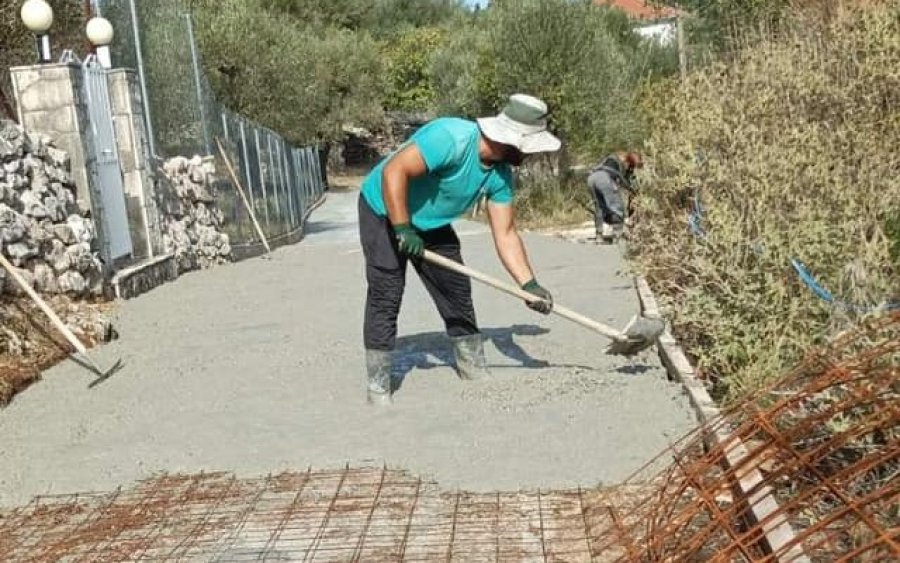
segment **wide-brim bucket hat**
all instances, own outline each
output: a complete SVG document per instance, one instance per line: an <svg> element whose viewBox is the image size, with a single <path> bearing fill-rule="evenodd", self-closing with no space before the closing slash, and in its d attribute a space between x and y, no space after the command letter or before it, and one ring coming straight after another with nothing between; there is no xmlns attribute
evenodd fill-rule
<svg viewBox="0 0 900 563"><path fill-rule="evenodd" d="M557 151L561 146L561 141L547 130L547 120L548 110L546 104L538 98L524 94L513 94L500 114L495 116L476 119L481 131L490 140L515 147L523 153L527 154Z"/></svg>

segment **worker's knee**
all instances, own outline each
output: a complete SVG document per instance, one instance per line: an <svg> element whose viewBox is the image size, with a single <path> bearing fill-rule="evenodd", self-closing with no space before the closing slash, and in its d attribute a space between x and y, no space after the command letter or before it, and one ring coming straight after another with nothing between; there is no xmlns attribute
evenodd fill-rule
<svg viewBox="0 0 900 563"><path fill-rule="evenodd" d="M390 304L396 301L398 308L405 286L405 273L401 270L385 269L373 267L367 268L368 296L370 301L383 304Z"/></svg>

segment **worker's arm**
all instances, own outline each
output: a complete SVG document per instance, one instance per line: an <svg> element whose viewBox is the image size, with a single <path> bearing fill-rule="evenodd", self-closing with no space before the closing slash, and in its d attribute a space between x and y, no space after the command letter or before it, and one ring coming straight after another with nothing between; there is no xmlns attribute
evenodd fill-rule
<svg viewBox="0 0 900 563"><path fill-rule="evenodd" d="M515 226L513 203L498 204L488 201L488 214L493 238L498 255L504 266L520 287L541 298L545 302L528 303L529 307L546 314L552 310L552 297L550 293L538 284L528 259L524 244Z"/></svg>
<svg viewBox="0 0 900 563"><path fill-rule="evenodd" d="M534 278L533 272L530 265L523 242L515 226L513 204L499 204L488 201L488 214L493 238L498 255L505 268L518 284L522 285Z"/></svg>
<svg viewBox="0 0 900 563"><path fill-rule="evenodd" d="M382 187L384 200L390 222L394 225L410 224L410 217L408 207L408 192L410 179L424 175L427 171L426 163L418 147L414 144L410 144L393 156L386 164L382 172Z"/></svg>
<svg viewBox="0 0 900 563"><path fill-rule="evenodd" d="M424 242L411 224L408 206L408 193L410 180L427 173L427 166L424 158L418 147L414 144L410 144L392 157L386 164L382 172L382 186L383 196L389 219L395 234L400 252L410 256L417 257L422 255L424 248Z"/></svg>

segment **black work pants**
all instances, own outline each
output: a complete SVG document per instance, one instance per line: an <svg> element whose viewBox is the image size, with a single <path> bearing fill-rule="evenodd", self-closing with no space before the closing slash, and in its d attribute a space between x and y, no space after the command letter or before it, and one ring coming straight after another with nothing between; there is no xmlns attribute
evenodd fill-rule
<svg viewBox="0 0 900 563"><path fill-rule="evenodd" d="M399 251L392 227L388 219L377 216L365 200L360 196L358 207L360 239L365 261L366 276L368 285L364 325L364 342L367 349L389 351L394 349L396 342L397 322L404 290L407 261L411 262L435 304L444 322L447 334L452 337L479 333L471 293L471 283L468 277L418 259L410 259ZM450 225L436 230L419 231L426 249L463 264L459 239Z"/></svg>

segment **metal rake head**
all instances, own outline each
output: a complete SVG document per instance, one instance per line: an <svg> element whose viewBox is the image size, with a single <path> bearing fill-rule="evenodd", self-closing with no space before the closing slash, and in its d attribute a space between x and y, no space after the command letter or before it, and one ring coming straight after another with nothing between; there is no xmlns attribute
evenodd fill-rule
<svg viewBox="0 0 900 563"><path fill-rule="evenodd" d="M614 355L631 356L653 345L666 328L663 319L636 316L632 318L623 331L624 339L612 341L606 349L607 354Z"/></svg>

